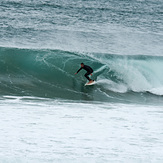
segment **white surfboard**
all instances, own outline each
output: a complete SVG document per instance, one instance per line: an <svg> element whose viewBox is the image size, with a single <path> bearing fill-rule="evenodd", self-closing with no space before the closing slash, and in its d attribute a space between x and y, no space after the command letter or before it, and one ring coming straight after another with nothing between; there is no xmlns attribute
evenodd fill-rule
<svg viewBox="0 0 163 163"><path fill-rule="evenodd" d="M93 85L97 82L93 81L92 83L88 84L89 82L84 85L87 86Z"/></svg>

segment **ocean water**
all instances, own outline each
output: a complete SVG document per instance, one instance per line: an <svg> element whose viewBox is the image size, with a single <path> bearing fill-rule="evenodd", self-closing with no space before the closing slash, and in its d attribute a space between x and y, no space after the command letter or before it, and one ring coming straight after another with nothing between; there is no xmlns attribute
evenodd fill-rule
<svg viewBox="0 0 163 163"><path fill-rule="evenodd" d="M0 117L0 162L4 163L39 162L93 162L114 162L163 163L163 158L163 49L163 0L103 0L99 1L95 0L34 0L0 0L0 7ZM84 69L76 75L73 74L80 68L81 61L95 69L92 78L96 80L96 84L92 86L83 86L86 82L84 75Z"/></svg>

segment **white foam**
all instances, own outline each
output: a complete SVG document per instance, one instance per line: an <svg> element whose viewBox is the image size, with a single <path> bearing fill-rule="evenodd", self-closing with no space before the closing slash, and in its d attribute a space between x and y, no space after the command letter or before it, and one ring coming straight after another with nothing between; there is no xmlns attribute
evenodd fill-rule
<svg viewBox="0 0 163 163"><path fill-rule="evenodd" d="M96 83L104 87L105 89L110 90L114 92L123 93L127 92L127 88L124 84L120 83L122 84L116 83L108 79L99 79L99 81L98 79Z"/></svg>
<svg viewBox="0 0 163 163"><path fill-rule="evenodd" d="M107 88L114 91L121 92L125 92L129 90L136 92L144 92L148 91L158 95L162 95L163 93L162 86L163 88L163 77L162 73L163 71L162 60L158 60L158 58L146 59L142 60L140 59L128 58L126 55L126 58L114 59L105 59L104 57L102 63L108 66L109 72L106 68L106 71L98 77L99 83L104 84L105 88ZM110 73L114 73L114 77L113 78L111 77ZM116 79L116 82L113 82L114 78Z"/></svg>
<svg viewBox="0 0 163 163"><path fill-rule="evenodd" d="M13 96L13 102L9 101L1 101L0 110L1 110L0 119L0 152L0 162L37 162L41 163L46 162L71 162L133 162L150 162L150 161L154 162L163 161L162 156L162 144L163 140L162 135L162 125L163 121L162 116L162 107L151 106L105 103L77 103L69 101L66 102L62 101L58 102L58 100L44 101L43 100L37 101L27 101L23 100L15 101Z"/></svg>
<svg viewBox="0 0 163 163"><path fill-rule="evenodd" d="M149 90L149 92L153 93L154 94L163 96L163 87L159 88L154 88Z"/></svg>

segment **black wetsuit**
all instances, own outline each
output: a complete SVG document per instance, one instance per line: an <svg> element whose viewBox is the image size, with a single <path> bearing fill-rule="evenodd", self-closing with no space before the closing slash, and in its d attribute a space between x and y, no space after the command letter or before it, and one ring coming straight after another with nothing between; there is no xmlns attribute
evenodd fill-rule
<svg viewBox="0 0 163 163"><path fill-rule="evenodd" d="M84 76L90 81L92 80L87 76L89 75L94 72L93 71L93 70L90 66L84 65L84 67L81 67L77 72L77 73L81 70L83 69L87 71L87 72Z"/></svg>

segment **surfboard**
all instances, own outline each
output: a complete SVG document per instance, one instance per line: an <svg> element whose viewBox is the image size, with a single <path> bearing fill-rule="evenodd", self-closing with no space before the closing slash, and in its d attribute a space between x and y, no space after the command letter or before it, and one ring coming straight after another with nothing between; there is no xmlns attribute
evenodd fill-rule
<svg viewBox="0 0 163 163"><path fill-rule="evenodd" d="M93 85L97 82L93 81L92 83L88 84L89 82L84 85L87 86Z"/></svg>

